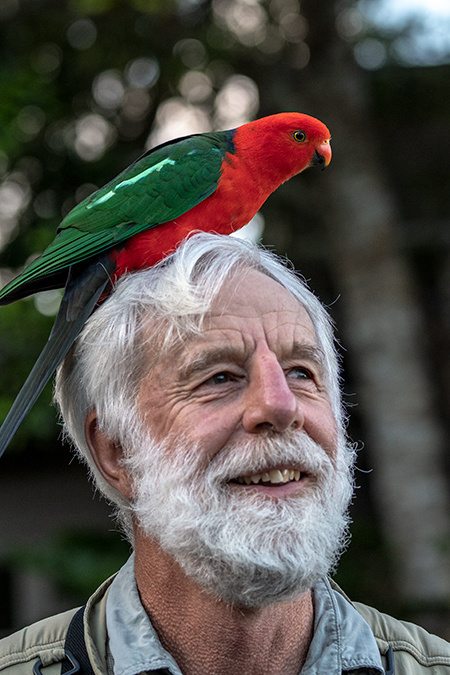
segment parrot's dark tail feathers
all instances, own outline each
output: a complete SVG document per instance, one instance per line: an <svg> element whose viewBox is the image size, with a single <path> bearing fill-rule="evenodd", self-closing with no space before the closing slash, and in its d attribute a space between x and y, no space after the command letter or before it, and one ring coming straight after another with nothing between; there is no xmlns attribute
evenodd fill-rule
<svg viewBox="0 0 450 675"><path fill-rule="evenodd" d="M49 339L37 360L30 374L15 400L0 430L0 457L1 457L18 428L29 412L52 375L67 353L95 307L98 300L109 282L109 275L105 281L104 276L101 285L97 287L77 316L68 320L67 317L71 315L70 306L71 297L64 296Z"/></svg>

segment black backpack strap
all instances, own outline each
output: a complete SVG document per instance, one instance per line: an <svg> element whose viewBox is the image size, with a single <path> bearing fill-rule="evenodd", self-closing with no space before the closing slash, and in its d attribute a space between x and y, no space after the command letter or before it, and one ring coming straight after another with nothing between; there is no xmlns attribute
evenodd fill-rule
<svg viewBox="0 0 450 675"><path fill-rule="evenodd" d="M385 671L385 675L395 675L394 660L392 645L391 647L390 644L388 650L386 654L387 663L387 667Z"/></svg>
<svg viewBox="0 0 450 675"><path fill-rule="evenodd" d="M69 625L64 646L65 653L65 657L61 667L61 675L75 675L75 673L80 673L80 675L95 675L87 653L84 637L84 632L83 619L85 607L81 607L74 615ZM43 664L40 657L33 667L33 675L43 675L41 668Z"/></svg>
<svg viewBox="0 0 450 675"><path fill-rule="evenodd" d="M83 621L85 606L77 610L71 621L66 636L65 644L64 648L66 657L62 664L61 671L61 675L75 675L76 672L82 675L95 675L87 652L84 635L84 626Z"/></svg>
<svg viewBox="0 0 450 675"><path fill-rule="evenodd" d="M61 675L95 675L87 652L84 634L84 616L85 606L82 606L74 615L69 625L64 646L65 652L65 658L62 664L61 671ZM151 671L158 675L171 675L170 671L166 669ZM34 675L42 675L39 669L34 672Z"/></svg>

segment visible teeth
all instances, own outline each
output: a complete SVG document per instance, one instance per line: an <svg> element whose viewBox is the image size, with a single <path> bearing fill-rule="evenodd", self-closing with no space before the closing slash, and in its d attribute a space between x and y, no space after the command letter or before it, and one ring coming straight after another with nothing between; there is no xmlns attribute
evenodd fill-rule
<svg viewBox="0 0 450 675"><path fill-rule="evenodd" d="M286 469L281 470L277 469L273 469L268 472L259 473L248 476L240 476L235 480L239 483L248 485L261 483L259 482L277 484L282 483L286 483L294 480L299 481L302 473L298 470Z"/></svg>
<svg viewBox="0 0 450 675"><path fill-rule="evenodd" d="M269 471L270 481L275 484L283 482L283 476L280 470L274 469Z"/></svg>

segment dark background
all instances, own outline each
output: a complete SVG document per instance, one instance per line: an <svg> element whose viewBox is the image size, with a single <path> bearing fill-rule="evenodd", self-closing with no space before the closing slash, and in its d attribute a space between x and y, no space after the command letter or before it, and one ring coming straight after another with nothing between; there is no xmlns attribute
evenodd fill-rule
<svg viewBox="0 0 450 675"><path fill-rule="evenodd" d="M416 65L421 55L400 47L411 44L421 22L412 21L394 31L371 26L355 2L319 0L4 0L0 6L0 282L2 286L50 242L62 217L80 200L115 176L149 146L167 138L212 128L231 128L254 117L295 109L321 118L332 131L333 162L325 173L310 170L281 187L262 208L262 242L293 261L335 318L344 368L343 388L351 416L349 434L360 446L357 496L353 508L353 541L336 574L349 596L401 617L415 620L449 638L450 534L448 451L450 394L450 232L449 227L450 105L450 55L441 54L442 65ZM52 611L80 602L125 559L128 549L108 517L107 507L92 497L84 473L62 441L49 385L0 461L0 630L5 633ZM51 292L0 309L0 419L4 418L49 334L59 297Z"/></svg>

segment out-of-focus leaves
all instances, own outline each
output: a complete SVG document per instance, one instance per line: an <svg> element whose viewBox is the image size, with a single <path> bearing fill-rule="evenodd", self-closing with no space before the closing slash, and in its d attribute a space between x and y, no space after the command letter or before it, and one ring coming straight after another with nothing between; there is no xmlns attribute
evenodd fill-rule
<svg viewBox="0 0 450 675"><path fill-rule="evenodd" d="M27 377L48 337L54 318L44 316L37 311L32 298L0 308L0 371L2 375L2 385L0 391L0 419L4 419L12 404L14 399ZM56 436L56 410L50 405L51 395L51 385L49 382L42 395L17 433L11 444L11 452L15 448L38 447L42 443L44 447L52 436Z"/></svg>
<svg viewBox="0 0 450 675"><path fill-rule="evenodd" d="M74 602L84 602L102 582L116 572L123 565L130 553L130 547L128 543L116 535L94 531L67 531L60 534L53 539L38 545L17 547L10 551L6 558L19 569L36 573L43 576L52 581L63 594L72 598Z"/></svg>

